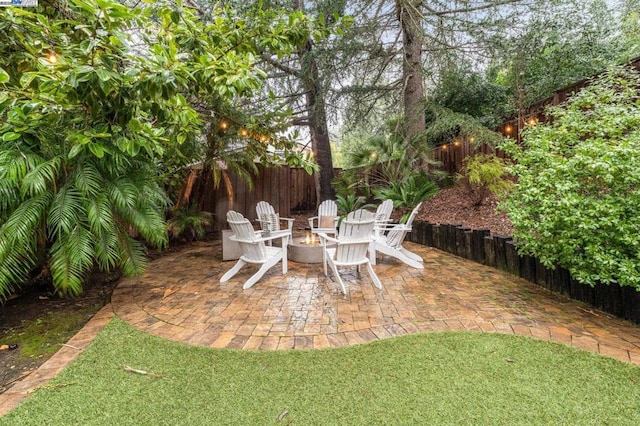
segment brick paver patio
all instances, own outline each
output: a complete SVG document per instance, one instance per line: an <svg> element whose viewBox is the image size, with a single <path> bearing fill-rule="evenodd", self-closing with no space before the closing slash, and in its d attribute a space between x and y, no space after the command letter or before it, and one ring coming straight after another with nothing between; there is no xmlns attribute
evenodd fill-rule
<svg viewBox="0 0 640 426"><path fill-rule="evenodd" d="M195 345L253 350L309 349L357 344L409 333L450 330L494 332L523 335L562 343L640 365L640 327L550 292L526 281L502 272L428 247L407 243L407 247L425 259L423 271L410 268L391 258L380 259L375 269L383 284L383 290L375 289L365 270L358 279L354 271L344 275L349 294L343 295L332 278L324 276L321 264L302 264L289 261L288 275L282 276L280 264L273 268L251 289L242 290L242 284L256 267L247 267L227 283L221 284L219 279L235 262L221 262L221 242L199 242L153 261L143 277L123 279L113 293L111 305L106 306L82 331L37 371L0 396L0 415L19 403L32 389L45 383L76 357L111 318L114 313L137 329L163 338Z"/></svg>
<svg viewBox="0 0 640 426"><path fill-rule="evenodd" d="M288 275L282 276L279 264L273 268L252 288L242 291L242 284L257 267L247 267L226 284L219 283L220 276L233 265L234 261L221 262L221 243L198 243L186 249L154 261L145 276L123 280L112 295L113 312L139 330L168 339L197 345L243 349L306 349L349 345L409 333L448 330L482 331L519 334L563 343L640 364L640 327L613 317L497 270L420 245L407 243L407 247L424 257L425 270L410 268L392 258L384 258L375 268L384 290L375 289L365 270L358 279L354 269L345 276L349 294L343 295L332 278L324 276L321 264L301 264L290 261Z"/></svg>

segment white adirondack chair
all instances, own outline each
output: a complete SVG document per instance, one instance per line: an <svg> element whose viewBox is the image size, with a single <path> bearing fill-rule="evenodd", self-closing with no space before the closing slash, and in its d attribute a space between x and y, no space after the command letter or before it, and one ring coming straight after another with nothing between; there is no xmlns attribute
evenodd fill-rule
<svg viewBox="0 0 640 426"><path fill-rule="evenodd" d="M274 231L268 236L263 237L261 231L255 231L250 221L241 214L232 210L227 213L227 221L233 232L229 240L236 241L239 245L242 253L237 263L221 277L220 282L226 282L238 273L242 267L248 263L260 264L260 269L244 283L243 289L247 289L254 285L267 271L282 260L282 273L287 274L287 247L288 239L290 235L288 230ZM266 246L264 241L269 241L278 238L282 238L282 247L274 247Z"/></svg>
<svg viewBox="0 0 640 426"><path fill-rule="evenodd" d="M338 232L337 238L330 237L325 233L319 233L318 235L323 241L323 252L324 274L327 275L327 263L331 267L333 274L340 285L343 293L346 294L346 288L342 279L338 271L338 267L351 266L356 266L359 272L360 265L366 265L369 274L375 286L380 289L382 288L381 282L375 273L367 256L373 233L374 221L374 214L363 209L360 209L350 213L341 221Z"/></svg>
<svg viewBox="0 0 640 426"><path fill-rule="evenodd" d="M317 216L311 217L309 219L309 225L312 233L322 233L336 235L336 225L338 216L337 209L337 203L333 200L324 200L318 208L318 212Z"/></svg>
<svg viewBox="0 0 640 426"><path fill-rule="evenodd" d="M281 231L281 222L287 222L287 228L292 234L293 224L296 219L280 217L275 211L274 207L269 203L265 201L259 201L256 206L257 221L259 222L262 230L270 232L275 231ZM270 240L266 243L272 246L272 241Z"/></svg>
<svg viewBox="0 0 640 426"><path fill-rule="evenodd" d="M385 200L378 206L375 214L374 231L376 238L380 235L384 234L389 223L390 219L393 209L393 200Z"/></svg>
<svg viewBox="0 0 640 426"><path fill-rule="evenodd" d="M412 211L406 223L402 224L387 224L387 234L379 233L375 235L374 240L371 244L370 253L372 265L376 265L376 253L379 252L386 255L394 257L408 265L418 269L424 269L422 264L423 260L420 256L404 248L403 244L406 234L412 230L412 223L422 203L419 203Z"/></svg>

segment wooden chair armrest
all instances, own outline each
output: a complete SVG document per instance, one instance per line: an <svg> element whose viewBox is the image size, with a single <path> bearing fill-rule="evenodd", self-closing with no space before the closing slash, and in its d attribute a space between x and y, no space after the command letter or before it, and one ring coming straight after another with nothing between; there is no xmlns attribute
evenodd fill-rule
<svg viewBox="0 0 640 426"><path fill-rule="evenodd" d="M319 232L321 233L317 233L318 237L321 239L328 241L328 242L339 243L339 240L335 238L329 236L325 233Z"/></svg>
<svg viewBox="0 0 640 426"><path fill-rule="evenodd" d="M374 239L368 238L366 239L359 240L355 240L341 241L337 240L335 241L341 245L363 244L366 243L366 244L370 244L373 240Z"/></svg>
<svg viewBox="0 0 640 426"><path fill-rule="evenodd" d="M384 224L376 224L375 228L386 231L393 230L401 230L410 231L412 227L405 224L395 223L388 223Z"/></svg>
<svg viewBox="0 0 640 426"><path fill-rule="evenodd" d="M288 233L284 233L281 231L273 231L270 235L266 236L262 236L262 231L256 231L255 234L257 238L249 240L237 238L235 235L229 236L229 240L241 243L254 243L262 241L264 242L276 239L283 238L287 238L291 235Z"/></svg>

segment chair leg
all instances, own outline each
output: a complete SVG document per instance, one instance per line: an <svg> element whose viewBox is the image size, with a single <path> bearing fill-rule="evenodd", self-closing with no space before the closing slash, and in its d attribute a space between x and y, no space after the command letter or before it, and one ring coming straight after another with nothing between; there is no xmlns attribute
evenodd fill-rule
<svg viewBox="0 0 640 426"><path fill-rule="evenodd" d="M372 265L376 265L376 254L375 241L371 243L369 249L369 258Z"/></svg>
<svg viewBox="0 0 640 426"><path fill-rule="evenodd" d="M419 262L423 262L423 261L422 257L408 250L403 247L401 247L400 250L405 256Z"/></svg>
<svg viewBox="0 0 640 426"><path fill-rule="evenodd" d="M278 256L277 258L273 258L267 262L261 265L258 271L247 280L244 284L242 289L247 289L253 286L267 271L278 263L282 258Z"/></svg>
<svg viewBox="0 0 640 426"><path fill-rule="evenodd" d="M370 262L367 262L366 265L370 276L374 284L377 288L382 289L382 285Z"/></svg>
<svg viewBox="0 0 640 426"><path fill-rule="evenodd" d="M334 275L336 279L341 287L343 295L344 294L346 294L346 288L339 274L336 266L335 263L331 262L330 261L330 265Z"/></svg>
<svg viewBox="0 0 640 426"><path fill-rule="evenodd" d="M220 278L220 282L226 282L236 274L240 271L239 270L247 263L243 260L239 259L237 263L228 271Z"/></svg>
<svg viewBox="0 0 640 426"><path fill-rule="evenodd" d="M404 252L404 251L399 250L395 252L395 257L406 264L417 269L424 269L422 262L420 262L411 257L407 256Z"/></svg>
<svg viewBox="0 0 640 426"><path fill-rule="evenodd" d="M323 265L324 275L327 276L327 255L326 248L324 245L324 239L323 241Z"/></svg>
<svg viewBox="0 0 640 426"><path fill-rule="evenodd" d="M391 248L387 246L379 245L376 249L384 255L388 255L397 259L408 265L417 269L424 269L422 262L422 258L410 252L411 256L407 255L408 250L402 248L398 249ZM415 259L418 258L419 260Z"/></svg>

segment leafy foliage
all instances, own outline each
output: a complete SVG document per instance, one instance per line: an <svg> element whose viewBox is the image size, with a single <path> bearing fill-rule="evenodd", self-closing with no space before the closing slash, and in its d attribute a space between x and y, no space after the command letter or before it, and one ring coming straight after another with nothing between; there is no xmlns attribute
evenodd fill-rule
<svg viewBox="0 0 640 426"><path fill-rule="evenodd" d="M521 253L533 255L548 267L562 266L568 269L574 278L585 284L610 283L634 287L640 291L640 222L637 217L640 206L640 118L640 77L635 71L615 68L598 77L592 84L569 99L566 105L550 109L548 113L551 119L549 123L529 127L524 133L521 147L511 140L502 147L518 162L511 170L518 178L518 183L510 197L501 204L513 223L514 235Z"/></svg>
<svg viewBox="0 0 640 426"><path fill-rule="evenodd" d="M428 98L435 104L447 109L453 113L474 117L477 121L476 125L480 124L493 129L502 122L502 118L508 114L504 107L508 104L510 94L507 87L498 84L488 76L474 71L472 65L460 60L451 65L448 69L442 70L438 83Z"/></svg>
<svg viewBox="0 0 640 426"><path fill-rule="evenodd" d="M391 199L395 207L405 211L406 212L401 219L402 222L408 218L409 213L415 206L433 196L438 192L438 188L436 184L432 182L425 173L415 173L398 182L392 182L389 187L382 187L374 190L375 198L381 200Z"/></svg>
<svg viewBox="0 0 640 426"><path fill-rule="evenodd" d="M504 160L492 154L478 154L464 158L461 173L458 177L466 185L474 206L479 206L483 204L490 192L499 196L505 194L512 188L513 184L506 176L506 164Z"/></svg>
<svg viewBox="0 0 640 426"><path fill-rule="evenodd" d="M167 227L170 237L177 239L183 238L187 241L192 241L205 235L206 229L213 221L213 217L210 212L202 211L198 211L196 207L192 205L185 208L181 208L174 211L171 218L167 222Z"/></svg>
<svg viewBox="0 0 640 426"><path fill-rule="evenodd" d="M393 183L399 182L419 171L427 170L433 163L431 156L431 145L422 142L422 138L414 138L410 140L403 138L400 133L400 125L398 119L387 120L384 135L374 135L359 143L353 144L345 155L348 164L352 167L362 168L366 183L374 188L388 186Z"/></svg>
<svg viewBox="0 0 640 426"><path fill-rule="evenodd" d="M486 144L493 147L497 145L503 137L498 133L484 126L479 119L468 114L454 111L446 107L442 107L434 102L429 102L426 106L425 110L426 120L426 128L422 135L425 141L431 146L435 146L450 143L456 139L461 138L472 141L475 144Z"/></svg>
<svg viewBox="0 0 640 426"><path fill-rule="evenodd" d="M341 216L345 216L349 213L358 209L370 209L375 206L372 204L368 204L366 197L361 195L357 195L354 193L350 193L345 195L341 194L336 194L336 204L338 208L338 212Z"/></svg>
<svg viewBox="0 0 640 426"><path fill-rule="evenodd" d="M178 1L171 8L161 4L153 9L131 8L105 0L71 0L30 9L4 8L0 10L0 153L0 298L5 297L37 267L44 266L50 270L56 290L61 294L76 295L82 290L82 282L95 264L102 269L122 268L127 275L142 273L146 262L145 243L160 247L168 243L163 213L170 202L158 182L158 171L169 171L192 159L179 149L187 141L194 147L200 139L204 112L192 105L214 106L205 110L209 117L260 86L265 74L255 65L257 48L276 51L290 49L305 41L309 33L303 13L283 15L273 11L257 11L254 20L240 21L228 10L216 8L212 22L206 25ZM269 150L261 138L244 138L246 155L256 156ZM285 159L297 158L288 142L273 144L285 151ZM224 160L224 153L243 150L235 139L235 148L226 147L216 159Z"/></svg>
<svg viewBox="0 0 640 426"><path fill-rule="evenodd" d="M544 2L545 11L533 14L520 25L501 33L489 43L493 51L494 60L492 69L489 73L497 84L509 87L513 95L511 108L515 111L551 95L555 90L591 76L610 66L626 62L640 53L638 25L637 0L623 0L616 4L599 0L564 0L560 2Z"/></svg>

